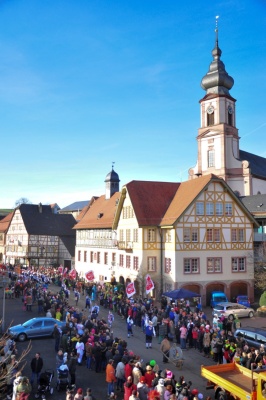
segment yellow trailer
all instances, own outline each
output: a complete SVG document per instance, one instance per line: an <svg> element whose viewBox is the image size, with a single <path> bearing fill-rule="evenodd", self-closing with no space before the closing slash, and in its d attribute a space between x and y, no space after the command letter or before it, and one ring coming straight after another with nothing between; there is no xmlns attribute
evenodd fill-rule
<svg viewBox="0 0 266 400"><path fill-rule="evenodd" d="M224 364L208 366L201 366L201 376L207 379L207 389L215 389L215 399L222 400L227 400L231 399L240 400L261 400L266 398L266 370L260 370L252 371L236 363L231 363L227 364Z"/></svg>

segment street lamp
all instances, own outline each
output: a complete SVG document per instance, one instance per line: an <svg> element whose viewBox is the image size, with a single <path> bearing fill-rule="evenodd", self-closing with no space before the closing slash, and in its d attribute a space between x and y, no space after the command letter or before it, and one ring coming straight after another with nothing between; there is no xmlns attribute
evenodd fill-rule
<svg viewBox="0 0 266 400"><path fill-rule="evenodd" d="M6 292L5 294L6 284L8 283L8 279L4 276L3 279L3 308L2 324L1 327L2 333L4 333L5 329L5 296Z"/></svg>

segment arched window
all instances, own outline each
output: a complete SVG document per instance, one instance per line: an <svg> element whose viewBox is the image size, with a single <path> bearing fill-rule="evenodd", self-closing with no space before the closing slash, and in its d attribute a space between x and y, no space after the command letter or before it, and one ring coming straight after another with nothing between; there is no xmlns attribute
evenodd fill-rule
<svg viewBox="0 0 266 400"><path fill-rule="evenodd" d="M230 106L228 106L228 125L233 126L233 108Z"/></svg>

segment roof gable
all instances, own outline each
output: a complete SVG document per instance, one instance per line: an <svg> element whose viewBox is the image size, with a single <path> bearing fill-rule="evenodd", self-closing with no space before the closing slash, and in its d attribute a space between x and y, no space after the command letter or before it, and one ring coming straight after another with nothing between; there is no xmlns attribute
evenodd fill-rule
<svg viewBox="0 0 266 400"><path fill-rule="evenodd" d="M150 226L159 225L175 194L180 184L180 183L149 181L132 181L126 185L126 188L132 204L136 218L138 222L139 226Z"/></svg>
<svg viewBox="0 0 266 400"><path fill-rule="evenodd" d="M10 213L5 217L1 220L0 221L0 232L5 233L6 233L12 220L14 213L14 211L13 211Z"/></svg>
<svg viewBox="0 0 266 400"><path fill-rule="evenodd" d="M21 204L19 208L24 224L28 234L36 235L65 236L71 236L75 235L72 229L76 221L72 215L73 214L54 214L50 206L46 205Z"/></svg>
<svg viewBox="0 0 266 400"><path fill-rule="evenodd" d="M121 194L120 192L116 192L110 199L106 199L105 195L103 195L98 198L94 198L94 200L90 206L85 213L82 219L75 225L74 229L95 229L97 228L108 229L112 228L113 223L117 204Z"/></svg>

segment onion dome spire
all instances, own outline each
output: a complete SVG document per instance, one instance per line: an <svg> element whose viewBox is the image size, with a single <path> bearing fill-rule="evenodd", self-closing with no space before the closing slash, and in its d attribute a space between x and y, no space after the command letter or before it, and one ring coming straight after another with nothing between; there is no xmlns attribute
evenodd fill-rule
<svg viewBox="0 0 266 400"><path fill-rule="evenodd" d="M202 88L207 91L207 94L211 93L218 94L223 94L230 95L229 90L233 87L234 83L234 79L226 72L224 63L220 59L222 52L218 44L218 20L219 16L216 16L216 26L215 33L216 31L215 46L212 52L213 60L209 66L209 70L206 75L202 78L201 85Z"/></svg>

